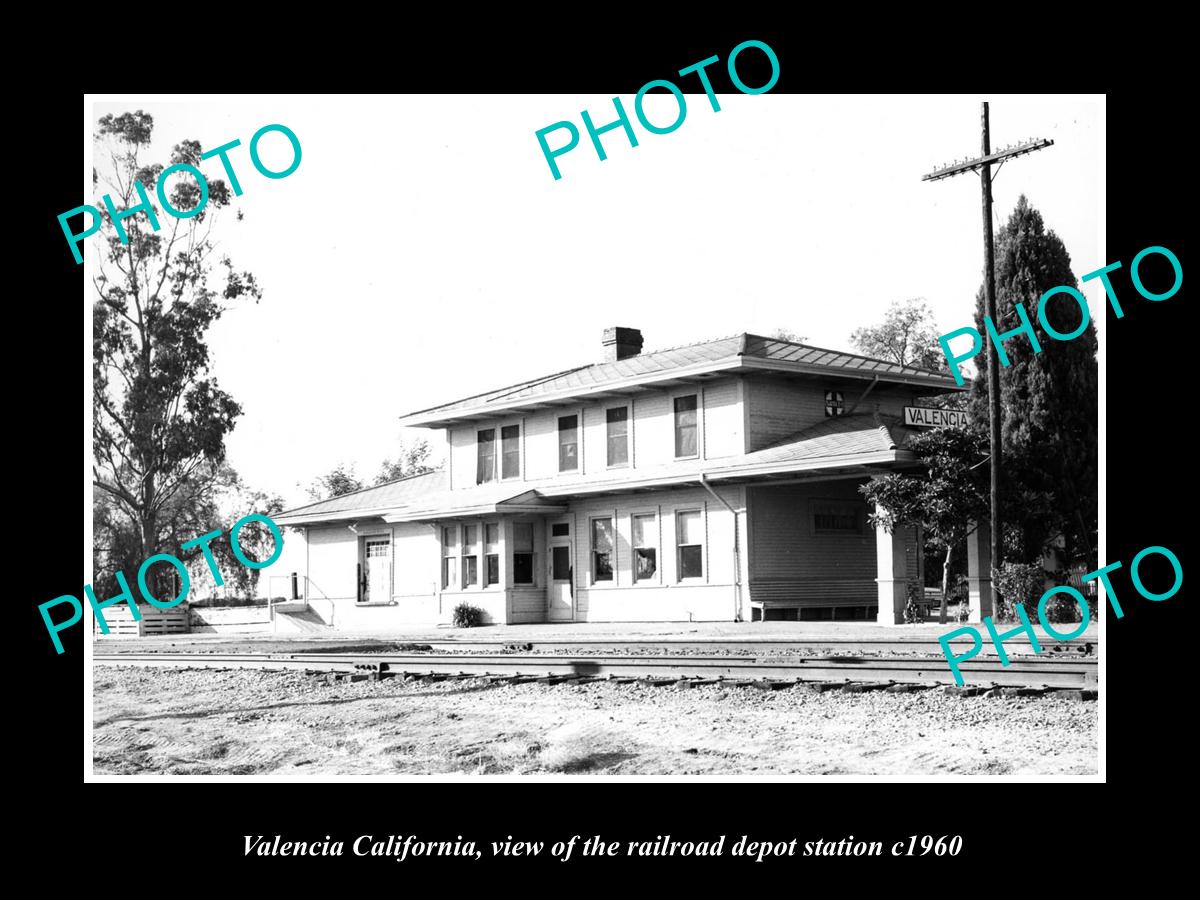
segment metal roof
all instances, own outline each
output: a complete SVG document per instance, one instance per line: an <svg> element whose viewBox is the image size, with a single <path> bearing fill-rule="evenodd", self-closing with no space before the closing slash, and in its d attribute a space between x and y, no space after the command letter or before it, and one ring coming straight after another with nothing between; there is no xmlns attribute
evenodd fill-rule
<svg viewBox="0 0 1200 900"><path fill-rule="evenodd" d="M701 377L722 371L755 369L795 374L817 374L905 383L936 390L960 390L950 375L862 356L753 334L741 334L700 343L641 354L621 360L583 366L407 414L401 417L402 424L440 427L455 421L498 414L508 410L555 401L561 401L609 390L619 390L676 378Z"/></svg>

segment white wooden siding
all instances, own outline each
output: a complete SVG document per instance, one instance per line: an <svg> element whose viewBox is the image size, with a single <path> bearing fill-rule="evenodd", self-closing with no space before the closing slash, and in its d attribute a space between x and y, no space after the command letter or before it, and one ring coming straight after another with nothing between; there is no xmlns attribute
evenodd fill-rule
<svg viewBox="0 0 1200 900"><path fill-rule="evenodd" d="M736 610L733 515L702 487L645 494L624 494L573 504L571 509L574 540L576 621L734 621ZM703 555L704 577L683 583L678 580L676 512L683 510L702 511L705 538ZM649 582L633 582L632 515L654 512L658 518L658 578ZM615 517L613 581L593 584L592 577L590 521L599 516ZM739 487L724 487L717 490L737 511L744 508L744 491Z"/></svg>
<svg viewBox="0 0 1200 900"><path fill-rule="evenodd" d="M730 378L718 381L706 382L703 391L703 414L702 418L704 459L712 459L740 455L746 452L743 414L739 400L738 380Z"/></svg>
<svg viewBox="0 0 1200 900"><path fill-rule="evenodd" d="M869 387L870 381L812 377L801 380L755 375L745 379L750 433L747 452L759 450L799 431L825 421L825 390L841 391L845 410L849 411ZM855 413L869 413L877 410L891 416L901 416L903 406L914 404L913 388L879 383L856 409Z"/></svg>
<svg viewBox="0 0 1200 900"><path fill-rule="evenodd" d="M751 511L748 522L751 542L750 592L752 600L815 606L877 604L875 530L865 523L866 504L858 493L856 481L829 481L805 485L783 485L751 489ZM860 535L815 534L812 525L812 502L821 499L843 500L859 505L864 528Z"/></svg>

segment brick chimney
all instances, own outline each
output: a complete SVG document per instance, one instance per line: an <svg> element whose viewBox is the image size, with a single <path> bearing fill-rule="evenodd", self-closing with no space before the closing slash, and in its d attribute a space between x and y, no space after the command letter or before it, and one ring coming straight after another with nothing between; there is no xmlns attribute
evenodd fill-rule
<svg viewBox="0 0 1200 900"><path fill-rule="evenodd" d="M634 328L620 327L609 327L604 330L602 343L605 349L604 362L612 362L639 355L643 345L643 339L640 330Z"/></svg>

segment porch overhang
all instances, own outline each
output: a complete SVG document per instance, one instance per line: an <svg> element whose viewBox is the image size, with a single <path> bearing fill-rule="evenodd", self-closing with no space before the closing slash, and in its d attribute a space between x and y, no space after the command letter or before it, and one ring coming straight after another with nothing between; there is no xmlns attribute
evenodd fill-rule
<svg viewBox="0 0 1200 900"><path fill-rule="evenodd" d="M366 519L378 519L395 507L393 506L362 509L353 509L337 512L278 515L272 517L273 521L280 526L291 527L300 527L311 524L326 524L336 522L355 522Z"/></svg>
<svg viewBox="0 0 1200 900"><path fill-rule="evenodd" d="M443 502L435 506L422 509L408 509L396 511L383 515L383 520L390 524L409 522L431 521L500 515L539 514L558 514L566 511L565 505L545 499L540 492L531 490L506 499L465 505Z"/></svg>

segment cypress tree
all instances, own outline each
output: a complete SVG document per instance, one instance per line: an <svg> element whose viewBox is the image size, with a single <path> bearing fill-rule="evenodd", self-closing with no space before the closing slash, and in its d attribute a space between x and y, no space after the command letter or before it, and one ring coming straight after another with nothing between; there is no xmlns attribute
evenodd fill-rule
<svg viewBox="0 0 1200 900"><path fill-rule="evenodd" d="M1084 559L1090 568L1096 568L1098 399L1097 344L1095 326L1089 321L1083 333L1069 341L1054 340L1045 332L1036 313L1042 293L1059 285L1078 287L1067 250L1061 239L1044 225L1043 217L1022 194L1008 222L996 236L996 330L1002 334L1021 325L1015 304L1023 304L1042 349L1037 354L1025 333L1003 343L1011 365L1000 369L1002 420L1002 513L1005 523L1005 552L1007 561L1033 562L1062 535L1067 562ZM1082 312L1068 294L1058 294L1048 302L1045 315L1051 327L1061 334L1077 330ZM986 431L988 388L985 376L974 379L969 406L973 425ZM975 325L987 341L983 323L984 305L982 286L977 296Z"/></svg>

